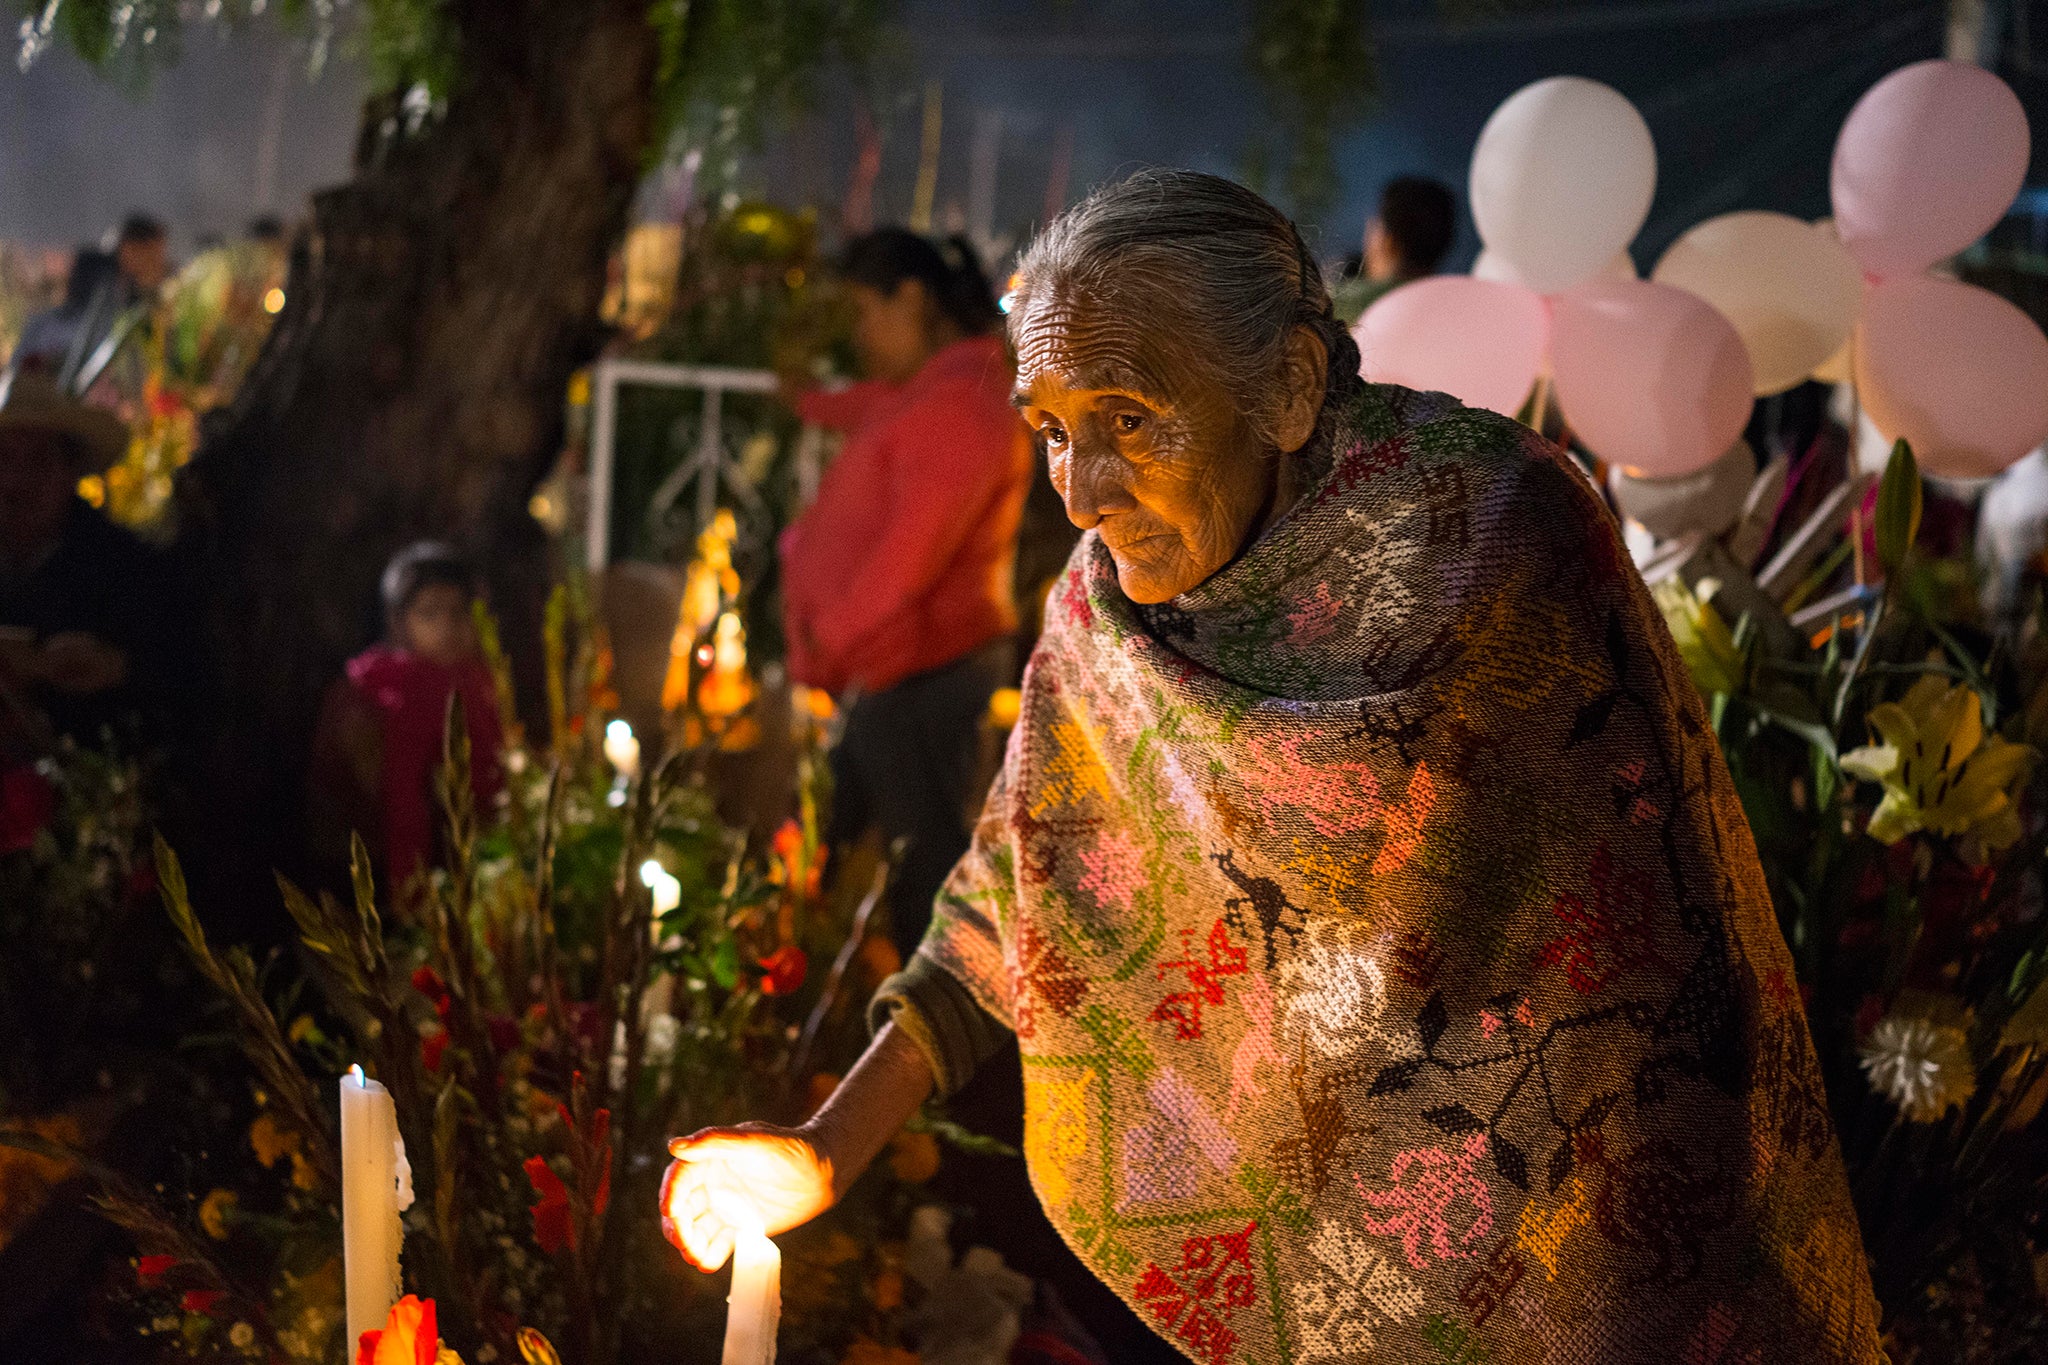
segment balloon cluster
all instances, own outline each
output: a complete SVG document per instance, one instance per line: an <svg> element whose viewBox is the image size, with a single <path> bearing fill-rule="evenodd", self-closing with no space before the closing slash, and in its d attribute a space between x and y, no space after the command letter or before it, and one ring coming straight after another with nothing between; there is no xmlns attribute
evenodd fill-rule
<svg viewBox="0 0 2048 1365"><path fill-rule="evenodd" d="M1869 415L1885 437L1909 439L1929 472L1962 476L1994 473L2048 437L2048 340L2021 310L1985 290L1925 273L1993 227L2016 196L2028 165L2029 131L2019 101L1998 77L1967 64L1927 60L1892 73L1865 94L1844 124L1832 159L1833 220L1812 224L1774 212L1733 212L1700 223L1670 246L1647 280L1638 279L1626 250L1647 216L1657 180L1651 132L1631 102L1607 85L1571 76L1538 81L1507 99L1484 125L1472 158L1469 202L1485 248L1469 277L1433 277L1400 286L1377 301L1356 326L1366 378L1446 391L1471 405L1515 412L1542 378L1580 442L1610 463L1650 478L1678 478L1706 468L1737 442L1755 397L1782 392L1813 375L1855 382Z"/></svg>

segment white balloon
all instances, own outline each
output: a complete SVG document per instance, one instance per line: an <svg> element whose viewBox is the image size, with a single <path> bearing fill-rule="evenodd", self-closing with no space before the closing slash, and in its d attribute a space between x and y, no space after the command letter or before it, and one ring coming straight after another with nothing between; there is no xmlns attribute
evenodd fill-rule
<svg viewBox="0 0 2048 1365"><path fill-rule="evenodd" d="M1733 324L1750 355L1757 395L1780 393L1803 381L1847 342L1862 303L1861 269L1832 232L1782 213L1746 210L1718 216L1696 225L1671 245L1652 273L1653 280L1687 290L1708 302Z"/></svg>
<svg viewBox="0 0 2048 1365"><path fill-rule="evenodd" d="M1543 294L1560 292L1595 276L1631 241L1647 216L1656 182L1656 155L1649 129L1631 102L1609 86L1579 77L1554 77L1526 86L1500 105L1486 123L1475 146L1470 173L1470 203L1479 234L1488 250L1511 263L1523 283Z"/></svg>
<svg viewBox="0 0 2048 1365"><path fill-rule="evenodd" d="M1474 278L1496 282L1527 286L1525 282L1511 263L1493 251L1481 250L1469 274ZM1631 280L1638 278L1632 257L1625 249L1618 252L1610 262L1595 273L1594 278Z"/></svg>

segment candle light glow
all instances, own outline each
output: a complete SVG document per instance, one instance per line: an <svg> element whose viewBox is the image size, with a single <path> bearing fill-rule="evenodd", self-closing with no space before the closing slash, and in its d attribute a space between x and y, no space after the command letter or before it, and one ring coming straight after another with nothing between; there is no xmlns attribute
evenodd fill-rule
<svg viewBox="0 0 2048 1365"><path fill-rule="evenodd" d="M621 778L630 778L637 774L640 765L641 747L629 723L620 718L607 723L603 745L604 754Z"/></svg>
<svg viewBox="0 0 2048 1365"><path fill-rule="evenodd" d="M681 896L681 882L657 860L649 858L641 866L639 872L642 883L651 892L652 912L657 918L678 908Z"/></svg>

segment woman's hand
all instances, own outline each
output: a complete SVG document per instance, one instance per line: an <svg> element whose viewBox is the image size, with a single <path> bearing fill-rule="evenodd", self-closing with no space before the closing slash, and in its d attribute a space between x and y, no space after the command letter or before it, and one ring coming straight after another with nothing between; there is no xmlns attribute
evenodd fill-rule
<svg viewBox="0 0 2048 1365"><path fill-rule="evenodd" d="M831 1207L932 1092L933 1074L909 1037L892 1020L881 1027L862 1056L817 1114L798 1129L751 1123L707 1130L670 1142L671 1163L661 1186L662 1232L692 1264L707 1272L720 1268L731 1253L737 1231L756 1226L770 1236L806 1222Z"/></svg>
<svg viewBox="0 0 2048 1365"><path fill-rule="evenodd" d="M661 1199L663 1233L694 1265L707 1272L718 1270L730 1255L737 1232L754 1225L770 1236L807 1222L836 1203L832 1164L808 1129L786 1129L763 1124L748 1124L735 1127L707 1129L669 1143L672 1161L663 1180Z"/></svg>

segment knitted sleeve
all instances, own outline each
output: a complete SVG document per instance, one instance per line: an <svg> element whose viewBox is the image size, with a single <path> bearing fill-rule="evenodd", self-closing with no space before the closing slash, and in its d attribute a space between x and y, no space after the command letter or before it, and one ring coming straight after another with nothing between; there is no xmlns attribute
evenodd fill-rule
<svg viewBox="0 0 2048 1365"><path fill-rule="evenodd" d="M977 1003L973 995L945 968L921 952L912 956L905 968L883 981L867 1007L871 1031L893 1019L925 1056L941 1096L952 1094L969 1080L982 1062L999 1049L1008 1030Z"/></svg>

